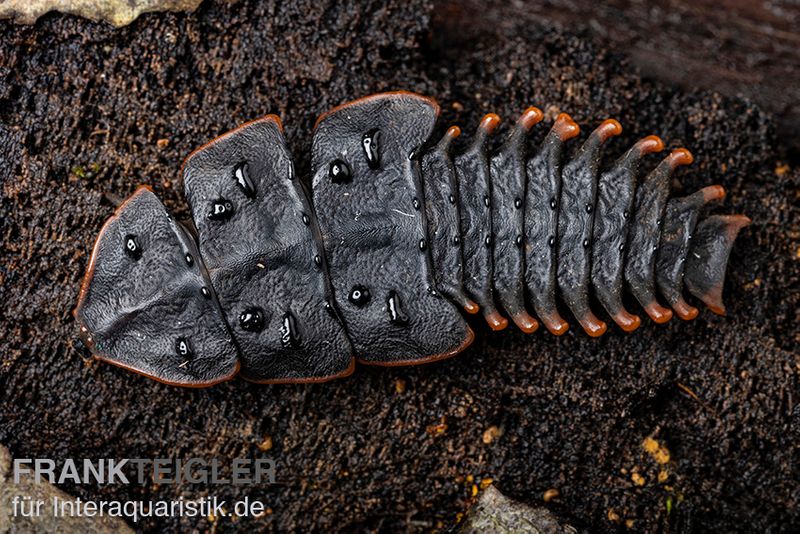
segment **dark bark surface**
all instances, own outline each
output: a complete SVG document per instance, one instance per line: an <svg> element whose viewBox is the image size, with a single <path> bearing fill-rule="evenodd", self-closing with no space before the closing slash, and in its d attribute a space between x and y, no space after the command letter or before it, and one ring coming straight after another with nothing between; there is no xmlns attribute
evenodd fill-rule
<svg viewBox="0 0 800 534"><path fill-rule="evenodd" d="M0 21L0 175L2 179L0 353L0 440L16 457L77 458L203 457L224 459L261 455L268 437L278 466L278 483L270 487L175 485L63 486L67 492L89 498L243 497L264 498L272 512L234 525L289 530L425 530L452 525L472 501L473 485L490 478L508 496L539 506L545 489L557 488L561 496L547 505L572 524L610 532L632 520L636 530L789 531L797 527L800 492L797 487L798 397L798 172L784 165L785 144L774 116L750 103L698 89L683 90L639 78L630 62L599 44L591 34L551 29L521 15L503 24L488 24L497 12L470 12L456 6L394 1L349 3L300 1L294 2L205 4L194 14L146 15L123 29L51 13L31 28ZM497 112L508 123L529 105L539 105L551 120L558 111L569 111L587 132L607 117L618 118L626 130L608 145L608 164L641 136L656 133L671 147L688 146L697 162L677 174L672 184L678 195L718 182L730 192L719 212L748 214L754 221L734 247L725 288L728 318L704 312L692 323L647 324L631 336L614 329L599 341L583 335L576 326L558 340L542 330L529 337L515 330L493 334L477 322L474 347L450 361L414 368L376 369L359 367L353 377L322 385L257 386L237 380L205 391L169 387L92 360L79 348L71 312L96 233L113 209L108 196L127 197L140 183L149 184L178 216L188 216L178 177L180 161L194 148L242 122L270 113L281 115L300 175L308 175L311 128L317 115L342 101L389 89L408 89L438 98L444 112L439 131L455 120L469 134L485 112ZM146 521L143 528L186 527L230 529L230 518ZM670 450L667 481L658 483L660 466L641 444L651 435Z"/></svg>
<svg viewBox="0 0 800 534"><path fill-rule="evenodd" d="M476 29L509 33L533 25L551 24L571 31L584 30L616 52L624 53L643 74L689 89L699 88L716 91L728 96L741 96L750 99L766 110L773 112L782 138L796 155L800 146L800 5L794 0L614 0L599 2L592 0L549 0L527 3L507 3L488 9L478 0L448 2L452 15L442 21L448 25L467 18Z"/></svg>

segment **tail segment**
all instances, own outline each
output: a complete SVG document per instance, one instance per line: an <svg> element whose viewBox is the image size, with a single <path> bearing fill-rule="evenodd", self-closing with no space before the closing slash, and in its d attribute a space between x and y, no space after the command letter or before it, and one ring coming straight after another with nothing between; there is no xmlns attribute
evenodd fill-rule
<svg viewBox="0 0 800 534"><path fill-rule="evenodd" d="M590 337L604 334L608 326L595 315L590 305L591 289L615 323L629 333L641 324L640 318L622 307L622 289L624 285L655 323L669 322L674 313L686 321L696 317L698 310L687 303L682 294L684 280L690 292L719 314L724 312L721 295L726 263L738 230L750 221L744 216L711 217L696 225L703 205L725 196L721 186L710 186L685 198L669 200L670 180L679 167L693 163L693 155L683 147L672 151L652 171L639 178L639 165L646 155L664 150L664 143L656 136L644 137L607 170L602 169L601 147L611 137L621 133L621 124L610 118L593 131L572 158L564 158L565 143L581 131L567 114L559 115L541 145L526 157L526 133L542 119L538 108L526 109L497 153L490 158L487 154L487 138L500 120L492 113L483 119L476 138L466 151L454 158L459 190L458 207L464 259L462 273L465 293L479 303L489 324L494 330L506 327L498 309L504 310L524 332L533 332L538 325L526 308L528 302L549 331L559 336L569 327L558 312L557 294ZM659 304L658 293L670 307ZM450 287L443 285L440 290L447 295Z"/></svg>
<svg viewBox="0 0 800 534"><path fill-rule="evenodd" d="M714 312L721 315L725 315L725 307L722 300L722 292L727 264L731 248L740 230L752 222L748 217L741 215L731 215L725 216L719 215L710 217L699 223L691 240L686 268L685 281L690 293L702 301Z"/></svg>

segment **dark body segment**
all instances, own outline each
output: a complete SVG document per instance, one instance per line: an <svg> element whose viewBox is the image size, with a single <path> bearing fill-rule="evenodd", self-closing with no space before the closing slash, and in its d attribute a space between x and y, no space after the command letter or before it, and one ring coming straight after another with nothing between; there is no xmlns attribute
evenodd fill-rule
<svg viewBox="0 0 800 534"><path fill-rule="evenodd" d="M322 232L334 293L358 358L366 363L389 365L419 363L455 355L471 342L473 334L456 307L436 292L427 243L426 211L414 209L414 200L425 203L417 153L430 136L438 113L438 105L430 99L409 93L388 93L358 100L335 109L318 119L312 146L313 198ZM376 131L380 132L378 147L372 146L377 157L368 158L363 145L366 133L373 139ZM354 292L363 295L364 288L369 292L369 300L354 298Z"/></svg>
<svg viewBox="0 0 800 534"><path fill-rule="evenodd" d="M557 279L562 298L589 336L597 337L605 333L607 326L595 316L588 304L591 267L591 251L593 224L596 199L597 180L602 144L610 137L621 133L621 127L618 122L612 119L604 122L591 134L575 156L565 167L563 172L558 227L557 247L558 261Z"/></svg>
<svg viewBox="0 0 800 534"><path fill-rule="evenodd" d="M329 287L315 217L304 191L294 174L292 161L277 117L269 116L245 125L209 143L188 157L183 168L184 189L198 233L199 247L227 319L242 351L242 375L249 380L267 382L321 381L352 372L354 362L349 341L342 325L331 308ZM221 203L227 212L222 216L214 212Z"/></svg>
<svg viewBox="0 0 800 534"><path fill-rule="evenodd" d="M161 203L149 189L142 187L120 206L113 217L106 222L98 237L81 291L75 316L81 327L81 338L97 357L169 384L195 387L212 385L230 378L239 370L238 352L216 300L208 289L211 285L192 239L183 227L173 221Z"/></svg>
<svg viewBox="0 0 800 534"><path fill-rule="evenodd" d="M656 263L656 281L661 294L681 319L688 320L694 319L699 312L697 308L689 305L682 296L685 262L689 251L690 241L702 208L709 201L722 199L726 193L721 186L709 186L687 197L670 199L665 213L664 222Z"/></svg>
<svg viewBox="0 0 800 534"><path fill-rule="evenodd" d="M744 216L713 216L697 224L702 205L725 194L718 185L668 203L669 179L676 167L692 161L685 149L675 150L638 185L636 175L641 157L664 146L655 135L640 140L598 179L601 145L621 127L610 119L593 132L572 160L563 162L564 143L579 134L579 125L561 113L539 148L526 160L526 133L542 116L534 107L525 111L499 152L490 155L487 140L500 121L496 114L487 114L468 150L452 161L448 146L460 131L453 126L437 145L428 145L439 109L432 99L399 91L364 98L332 110L319 118L312 144L313 201L296 175L278 117L270 116L245 125L205 145L188 157L182 172L196 234L173 221L149 189L140 189L118 209L99 234L75 312L83 340L97 357L171 384L200 387L226 380L241 370L246 379L262 382L316 382L351 373L357 358L367 364L404 365L435 361L461 352L474 337L456 305L474 314L481 307L490 327L502 330L508 322L496 308L495 298L523 331L532 332L538 324L526 311L525 295L549 331L559 336L569 327L557 310L557 292L590 335L601 335L607 327L589 309L589 287L621 328L630 332L640 324L639 318L625 310L621 301L622 279L650 316L659 323L670 319L672 311L656 303L656 286L680 318L691 319L699 313L681 297L682 284L716 313L725 313L722 298L726 264L738 231L751 222Z"/></svg>
<svg viewBox="0 0 800 534"><path fill-rule="evenodd" d="M625 259L625 248L627 233L633 207L634 196L640 161L645 154L661 151L664 143L657 136L649 136L639 141L620 158L612 168L602 174L599 180L593 232L591 277L595 295L608 313L622 329L629 332L637 329L641 322L639 317L628 312L622 305L623 274Z"/></svg>
<svg viewBox="0 0 800 534"><path fill-rule="evenodd" d="M449 152L452 140L460 134L460 129L453 125L438 143L423 155L421 163L422 176L424 181L424 203L427 219L429 244L437 290L470 313L477 313L479 309L478 305L468 298L463 287L463 263L458 194L458 185L454 167ZM420 198L415 198L412 205L416 209L420 209Z"/></svg>
<svg viewBox="0 0 800 534"><path fill-rule="evenodd" d="M655 262L670 185L669 181L677 166L690 164L694 159L687 149L676 149L669 154L642 182L635 195L634 219L629 229L626 247L628 251L625 269L625 277L630 290L653 321L660 323L668 322L672 317L671 310L663 307L657 302L655 292Z"/></svg>
<svg viewBox="0 0 800 534"><path fill-rule="evenodd" d="M568 330L568 324L558 313L556 301L556 268L557 264L556 243L558 228L558 202L561 191L561 174L564 143L579 134L580 128L568 115L561 113L536 153L528 160L526 167L525 226L525 281L529 297L536 313L550 332L559 336Z"/></svg>
<svg viewBox="0 0 800 534"><path fill-rule="evenodd" d="M686 262L685 277L686 286L693 295L702 301L714 312L721 315L725 315L725 308L722 298L726 267L732 246L740 230L750 224L751 220L747 217L742 215L714 215L700 222L693 233Z"/></svg>
<svg viewBox="0 0 800 534"><path fill-rule="evenodd" d="M459 201L460 231L462 240L464 263L464 286L468 293L478 304L486 321L493 330L503 330L509 322L496 310L493 287L493 253L492 194L488 155L488 137L499 125L500 120L497 115L489 114L482 119L473 141L467 150L455 158L455 166L459 188Z"/></svg>
<svg viewBox="0 0 800 534"><path fill-rule="evenodd" d="M528 314L526 309L524 288L525 282L525 256L524 252L525 238L524 204L526 181L526 144L528 131L543 118L542 112L536 108L528 108L519 119L502 147L491 159L490 164L492 187L492 211L494 242L493 252L494 286L498 300L516 325L524 332L532 334L538 327L538 322Z"/></svg>

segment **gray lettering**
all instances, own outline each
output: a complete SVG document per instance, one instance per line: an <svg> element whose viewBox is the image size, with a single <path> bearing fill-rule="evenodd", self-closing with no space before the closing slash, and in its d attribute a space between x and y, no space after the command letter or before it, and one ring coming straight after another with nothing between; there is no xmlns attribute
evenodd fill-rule
<svg viewBox="0 0 800 534"><path fill-rule="evenodd" d="M54 473L55 467L55 462L50 459L35 459L35 483L41 483L41 478L43 474L48 473L48 482L52 484L55 483L55 477ZM48 466L45 468L44 466Z"/></svg>
<svg viewBox="0 0 800 534"><path fill-rule="evenodd" d="M81 484L81 479L77 467L73 459L67 459L62 467L58 481L59 484L63 484L65 481L70 480L77 484Z"/></svg>
<svg viewBox="0 0 800 534"><path fill-rule="evenodd" d="M120 483L127 484L129 483L128 479L122 471L122 467L126 464L128 460L124 459L118 462L112 459L108 459L108 484L114 483L115 478L119 480Z"/></svg>
<svg viewBox="0 0 800 534"><path fill-rule="evenodd" d="M249 459L240 459L238 458L233 460L232 471L232 482L236 485L251 483L252 479L246 476L250 471L249 467L250 461Z"/></svg>
<svg viewBox="0 0 800 534"><path fill-rule="evenodd" d="M275 484L276 477L275 476L275 461L269 458L257 458L255 461L255 483L259 483L265 480L271 484Z"/></svg>
<svg viewBox="0 0 800 534"><path fill-rule="evenodd" d="M92 461L88 459L84 459L83 464L83 483L89 484L92 477L96 483L103 484L105 480L105 459L99 459L97 463L97 468Z"/></svg>
<svg viewBox="0 0 800 534"><path fill-rule="evenodd" d="M14 483L19 485L21 474L30 474L30 469L22 466L29 465L32 461L32 459L15 459L13 463L14 475Z"/></svg>
<svg viewBox="0 0 800 534"><path fill-rule="evenodd" d="M208 472L206 468L205 462L197 458L191 458L183 465L183 478L184 482L193 483L208 483ZM193 472L193 466L196 465L202 466L203 467Z"/></svg>
<svg viewBox="0 0 800 534"><path fill-rule="evenodd" d="M154 482L158 484L165 483L171 483L175 480L167 478L171 471L168 459L154 459L153 464Z"/></svg>

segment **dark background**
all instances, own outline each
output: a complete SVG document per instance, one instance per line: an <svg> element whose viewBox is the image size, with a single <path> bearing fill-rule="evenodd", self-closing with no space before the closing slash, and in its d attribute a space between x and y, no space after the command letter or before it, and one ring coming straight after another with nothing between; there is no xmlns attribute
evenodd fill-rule
<svg viewBox="0 0 800 534"><path fill-rule="evenodd" d="M798 99L797 9L788 2L683 2L587 2L580 0L487 6L476 3L385 0L359 3L302 0L276 3L206 2L194 14L151 14L122 29L52 13L31 27L0 20L0 174L2 178L0 350L0 441L17 457L81 458L196 457L226 459L266 454L278 460L278 484L271 487L136 486L64 487L70 493L88 498L147 499L202 496L264 498L272 512L259 520L184 521L183 527L306 530L429 530L450 528L472 502L472 484L489 477L504 494L538 505L545 490L557 487L561 496L547 506L574 525L598 531L794 531L800 526L797 451L800 402L798 391L798 174L796 154ZM487 111L510 120L528 105L539 105L549 116L565 110L587 128L610 116L620 120L626 131L608 147L609 161L642 135L657 133L672 147L688 146L697 160L673 180L676 195L718 182L730 191L719 212L748 214L754 221L734 247L725 288L728 318L704 312L692 323L647 324L630 336L615 329L598 341L573 330L559 340L545 333L493 332L478 324L474 347L450 361L415 368L359 369L352 377L323 385L256 386L238 380L203 391L176 389L91 360L78 343L71 313L95 235L114 208L107 196L128 196L138 184L149 184L178 216L187 216L178 181L179 162L192 149L244 121L272 112L281 115L301 173L307 170L311 128L318 113L349 99L390 89L408 89L436 97L443 106L442 130L454 121L468 134ZM669 480L657 483L658 466L640 445L650 434L670 448ZM178 527L178 519L144 522L145 529ZM503 433L488 445L481 436L494 425ZM632 470L646 478L643 487L631 482ZM264 454L257 447L270 437L273 448Z"/></svg>

